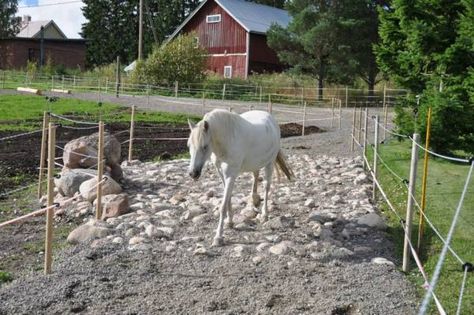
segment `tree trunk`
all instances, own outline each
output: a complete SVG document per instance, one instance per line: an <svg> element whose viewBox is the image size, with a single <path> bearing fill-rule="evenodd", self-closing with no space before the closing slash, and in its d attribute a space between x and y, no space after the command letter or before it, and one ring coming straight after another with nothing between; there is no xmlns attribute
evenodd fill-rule
<svg viewBox="0 0 474 315"><path fill-rule="evenodd" d="M324 61L321 61L320 64L318 79L318 100L321 101L323 100L323 87L325 75L325 65Z"/></svg>

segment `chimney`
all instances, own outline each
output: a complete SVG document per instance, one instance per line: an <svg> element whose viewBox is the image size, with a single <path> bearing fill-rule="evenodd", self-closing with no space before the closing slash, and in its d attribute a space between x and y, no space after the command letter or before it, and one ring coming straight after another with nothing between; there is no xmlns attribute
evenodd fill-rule
<svg viewBox="0 0 474 315"><path fill-rule="evenodd" d="M29 23L30 21L31 23L31 16L29 15L23 15L22 24L24 25L28 25Z"/></svg>

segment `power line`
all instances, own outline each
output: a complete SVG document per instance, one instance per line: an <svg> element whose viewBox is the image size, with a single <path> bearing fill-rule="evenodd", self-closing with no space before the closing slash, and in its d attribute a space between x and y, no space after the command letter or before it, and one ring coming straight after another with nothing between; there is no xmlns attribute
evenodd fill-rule
<svg viewBox="0 0 474 315"><path fill-rule="evenodd" d="M80 0L75 0L73 1L60 2L45 4L40 4L32 5L20 6L16 7L19 9L28 8L47 7L50 6L63 5L77 3L84 2Z"/></svg>

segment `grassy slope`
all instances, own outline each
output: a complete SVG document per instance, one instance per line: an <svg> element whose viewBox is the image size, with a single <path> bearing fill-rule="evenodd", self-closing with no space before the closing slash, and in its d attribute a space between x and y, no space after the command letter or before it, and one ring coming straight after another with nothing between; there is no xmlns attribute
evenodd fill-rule
<svg viewBox="0 0 474 315"><path fill-rule="evenodd" d="M466 179L469 168L466 164L456 164L430 157L427 185L426 212L428 217L445 239L446 237ZM454 250L464 261L473 262L474 258L474 227L474 180L472 178L451 245ZM462 279L461 265L449 252L435 292L448 313L455 313ZM408 180L410 163L411 143L394 141L380 146L381 158L401 177ZM390 174L384 166L379 164L380 174L379 178L389 198L394 204L401 216L405 219L407 194L403 183ZM443 244L425 223L424 249L421 255L426 271L431 278L440 253ZM401 257L403 248L403 233L397 220L385 204L381 200L380 205L390 218L391 233L397 244L398 251ZM471 272L468 278L462 306L463 314L467 314L474 309L474 279ZM418 164L417 191L416 198L420 202L424 152L420 152L420 159ZM413 262L412 270L408 275L420 289L420 295L424 295L424 291L421 287L423 280ZM418 211L414 216L413 243L417 245L418 225ZM372 161L371 155L368 161Z"/></svg>

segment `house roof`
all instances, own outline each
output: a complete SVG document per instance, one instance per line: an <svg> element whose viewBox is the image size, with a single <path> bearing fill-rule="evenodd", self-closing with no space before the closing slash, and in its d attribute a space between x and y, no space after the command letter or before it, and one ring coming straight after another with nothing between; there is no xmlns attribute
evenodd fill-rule
<svg viewBox="0 0 474 315"><path fill-rule="evenodd" d="M68 38L66 36L52 19L48 21L46 20L44 21L32 21L28 22L25 26L23 26L19 33L18 32L17 37L26 38L32 38L36 37L40 35L41 27L42 25L45 29L49 27L54 27L64 39Z"/></svg>
<svg viewBox="0 0 474 315"><path fill-rule="evenodd" d="M271 25L275 23L283 27L287 26L291 20L291 17L286 10L276 8L243 0L213 0L221 7L249 33L266 34ZM204 0L185 20L173 33L168 40L173 39L194 16L209 0Z"/></svg>

